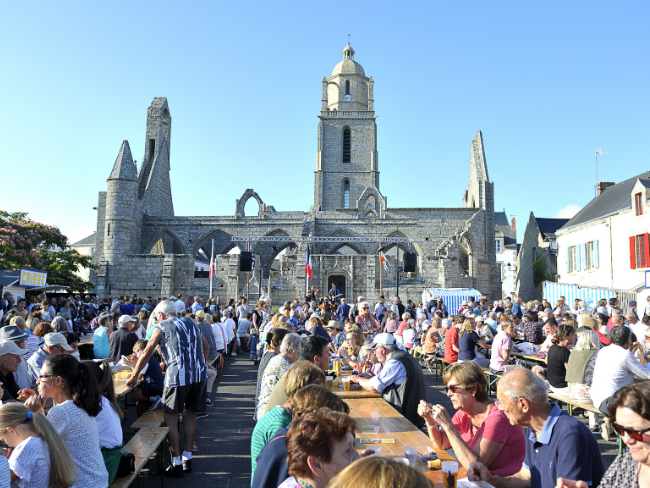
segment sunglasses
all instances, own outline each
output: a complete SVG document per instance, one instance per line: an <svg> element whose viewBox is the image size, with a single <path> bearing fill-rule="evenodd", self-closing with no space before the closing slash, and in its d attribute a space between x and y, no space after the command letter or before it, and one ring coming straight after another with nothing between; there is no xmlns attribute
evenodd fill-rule
<svg viewBox="0 0 650 488"><path fill-rule="evenodd" d="M460 389L464 389L464 387L460 385L447 385L443 388L445 388L445 393L447 393L450 391L455 394Z"/></svg>
<svg viewBox="0 0 650 488"><path fill-rule="evenodd" d="M626 434L631 438L637 441L643 441L643 435L650 431L650 428L645 429L640 431L635 430L626 428L616 423L612 422L611 424L612 428L616 431L616 433L622 437Z"/></svg>

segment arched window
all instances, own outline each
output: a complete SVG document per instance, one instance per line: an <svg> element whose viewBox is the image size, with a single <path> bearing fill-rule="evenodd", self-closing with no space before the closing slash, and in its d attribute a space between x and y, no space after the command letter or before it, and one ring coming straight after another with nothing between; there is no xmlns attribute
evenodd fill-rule
<svg viewBox="0 0 650 488"><path fill-rule="evenodd" d="M465 237L459 243L459 258L460 276L467 277L472 275L471 270L471 253L472 255L471 247L469 243Z"/></svg>
<svg viewBox="0 0 650 488"><path fill-rule="evenodd" d="M345 95L349 96L350 94L350 82L348 79L345 83Z"/></svg>
<svg viewBox="0 0 650 488"><path fill-rule="evenodd" d="M342 163L351 163L351 129L347 126L343 131L343 154Z"/></svg>
<svg viewBox="0 0 650 488"><path fill-rule="evenodd" d="M343 208L350 208L350 185L349 180L344 180L343 189Z"/></svg>

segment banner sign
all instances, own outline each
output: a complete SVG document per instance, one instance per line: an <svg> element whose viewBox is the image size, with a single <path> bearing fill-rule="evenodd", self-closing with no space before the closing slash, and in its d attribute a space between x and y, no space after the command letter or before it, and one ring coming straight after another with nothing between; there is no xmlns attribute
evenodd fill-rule
<svg viewBox="0 0 650 488"><path fill-rule="evenodd" d="M19 286L23 287L27 287L46 286L48 273L44 271L35 270L27 268L20 268L20 277Z"/></svg>

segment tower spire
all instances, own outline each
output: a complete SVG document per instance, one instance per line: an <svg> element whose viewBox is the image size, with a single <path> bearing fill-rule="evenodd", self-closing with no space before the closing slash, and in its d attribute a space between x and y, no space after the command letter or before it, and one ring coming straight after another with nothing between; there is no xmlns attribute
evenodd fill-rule
<svg viewBox="0 0 650 488"><path fill-rule="evenodd" d="M124 140L122 144L109 179L137 180L137 174L135 166L128 141Z"/></svg>

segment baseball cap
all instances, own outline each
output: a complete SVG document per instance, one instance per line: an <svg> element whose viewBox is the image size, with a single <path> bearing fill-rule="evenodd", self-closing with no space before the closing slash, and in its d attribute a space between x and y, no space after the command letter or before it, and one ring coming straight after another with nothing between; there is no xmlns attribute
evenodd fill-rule
<svg viewBox="0 0 650 488"><path fill-rule="evenodd" d="M381 333L374 337L374 341L370 344L370 348L374 348L380 345L384 346L389 345L396 345L396 340L392 334L385 333Z"/></svg>
<svg viewBox="0 0 650 488"><path fill-rule="evenodd" d="M66 337L60 333L54 332L56 333L49 333L44 336L44 341L47 346L51 346L58 345L62 347L66 351L72 351L73 349L68 345Z"/></svg>
<svg viewBox="0 0 650 488"><path fill-rule="evenodd" d="M1 342L0 343L0 356L7 354L13 354L22 356L28 353L27 349L23 349L17 346L13 340L6 340Z"/></svg>
<svg viewBox="0 0 650 488"><path fill-rule="evenodd" d="M365 300L365 297L363 296L358 296L357 299L358 301L363 300Z"/></svg>
<svg viewBox="0 0 650 488"><path fill-rule="evenodd" d="M197 318L201 318L205 317L206 314L205 313L203 310L198 310L195 314L195 315Z"/></svg>
<svg viewBox="0 0 650 488"><path fill-rule="evenodd" d="M172 296L169 297L170 300L177 300L177 297L172 295Z"/></svg>
<svg viewBox="0 0 650 488"><path fill-rule="evenodd" d="M119 319L118 323L120 326L125 324L129 322L136 322L136 320L132 317L128 315L122 315Z"/></svg>
<svg viewBox="0 0 650 488"><path fill-rule="evenodd" d="M478 322L482 322L484 321L484 317L481 315L480 315L476 317L475 321Z"/></svg>
<svg viewBox="0 0 650 488"><path fill-rule="evenodd" d="M630 301L629 304L630 307L636 306L637 304L637 302L635 301Z"/></svg>

